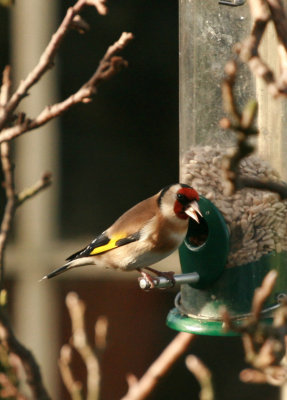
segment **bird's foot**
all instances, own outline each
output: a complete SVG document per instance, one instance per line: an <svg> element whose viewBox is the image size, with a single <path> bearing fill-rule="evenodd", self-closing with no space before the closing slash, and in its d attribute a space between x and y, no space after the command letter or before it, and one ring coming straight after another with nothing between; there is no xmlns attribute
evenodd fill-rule
<svg viewBox="0 0 287 400"><path fill-rule="evenodd" d="M154 278L148 273L145 272L141 270L139 270L139 271L144 279L149 283L150 287L150 289L153 289L155 286L154 282ZM139 282L141 279L142 278L138 278Z"/></svg>
<svg viewBox="0 0 287 400"><path fill-rule="evenodd" d="M145 269L150 270L148 271L152 272L158 276L160 276L164 277L169 280L172 284L172 288L176 283L174 278L175 272L173 271L164 272L162 271L158 271L154 269L149 267L145 267Z"/></svg>

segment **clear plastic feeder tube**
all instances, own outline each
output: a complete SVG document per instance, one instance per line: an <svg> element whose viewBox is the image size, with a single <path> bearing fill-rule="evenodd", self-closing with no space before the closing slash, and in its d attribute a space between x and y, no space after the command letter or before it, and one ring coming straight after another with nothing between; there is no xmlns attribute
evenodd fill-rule
<svg viewBox="0 0 287 400"><path fill-rule="evenodd" d="M249 35L252 22L250 18L248 3L235 7L223 5L213 0L199 1L180 0L180 180L196 188L200 194L214 203L222 213L230 232L230 249L226 267L232 267L252 262L273 251L287 250L286 231L286 203L279 200L276 194L250 189L241 190L232 196L227 197L224 192L224 178L222 172L222 159L234 146L234 132L224 131L219 127L219 121L224 114L222 107L221 86L226 62L232 57L232 47ZM245 175L265 179L277 180L286 178L287 153L286 110L286 100L274 100L268 93L264 83L255 80L246 65L241 65L237 73L235 96L237 102L242 108L249 100L257 98L259 104L258 123L260 131L257 154L244 159L241 164L240 172ZM275 32L268 31L260 49L276 67Z"/></svg>
<svg viewBox="0 0 287 400"><path fill-rule="evenodd" d="M224 73L225 64L232 57L232 48L236 43L245 38L250 30L251 23L247 5L232 7L221 5L215 0L195 0L191 1L185 0L179 0L180 11L179 65L180 77L180 145L181 159L190 148L209 145L223 148L233 145L234 137L219 128L219 120L223 116L221 96L221 84ZM255 97L255 89L247 67L243 68L239 71L236 94L240 104L244 104L246 100Z"/></svg>
<svg viewBox="0 0 287 400"><path fill-rule="evenodd" d="M280 272L277 285L266 307L276 305L278 293L287 293L287 275L284 268L287 260L287 204L274 193L247 188L241 190L232 195L226 195L222 165L225 155L235 147L235 134L231 131L223 131L218 124L224 114L222 106L221 85L226 64L233 56L232 47L250 34L252 24L248 4L241 1L233 2L241 5L232 7L222 4L215 0L179 0L180 22L180 52L179 56L180 84L180 181L194 187L200 194L204 220L198 226L191 224L185 240L180 250L181 265L183 272L197 272L205 278L194 285L182 285L181 298L182 309L186 309L188 315L207 320L220 321L219 308L223 305L227 307L232 315L239 318L249 312L254 291L261 283L267 272L274 267ZM287 163L286 100L274 100L268 95L266 85L253 77L247 65L241 64L238 69L236 81L235 96L237 104L242 107L250 100L257 99L259 108L257 123L260 132L256 152L242 161L240 167L240 173L247 176L277 181L286 179ZM260 50L266 56L265 60L276 68L275 33L269 29L265 34Z"/></svg>

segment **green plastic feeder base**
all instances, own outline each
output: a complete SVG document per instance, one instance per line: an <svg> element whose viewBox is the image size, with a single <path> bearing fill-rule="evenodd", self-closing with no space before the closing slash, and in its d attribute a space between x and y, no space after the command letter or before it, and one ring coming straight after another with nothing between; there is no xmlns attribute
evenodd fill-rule
<svg viewBox="0 0 287 400"><path fill-rule="evenodd" d="M228 269L225 270L220 279L219 279L207 288L203 289L199 289L186 284L181 286L181 302L178 302L177 307L171 310L167 318L167 324L170 328L181 331L204 335L221 336L236 336L237 334L233 332L225 332L222 326L221 313L222 306L226 307L230 314L234 318L233 322L239 326L245 321L251 310L253 297L255 289L260 286L267 273L272 269L276 269L279 277L271 294L265 304L262 316L265 323L272 323L271 312L279 306L279 302L280 296L286 295L287 281L287 276L285 272L287 260L287 253L283 252L279 254L271 253L261 258L259 261Z"/></svg>
<svg viewBox="0 0 287 400"><path fill-rule="evenodd" d="M196 317L194 318L187 316L183 315L175 308L168 313L167 319L167 326L174 330L179 331L196 334L202 335L215 336L222 336L229 337L240 336L240 334L236 332L232 331L226 331L223 327L222 321L213 321L202 319ZM267 325L272 323L272 318L265 318L264 321ZM240 320L233 322L237 325L240 326L244 320Z"/></svg>
<svg viewBox="0 0 287 400"><path fill-rule="evenodd" d="M186 238L179 251L182 273L189 273L196 272L199 276L198 283L183 284L175 302L176 308L170 311L167 318L167 325L173 329L197 334L217 336L238 336L236 332L227 332L223 329L222 312L222 306L229 312L234 324L242 324L250 314L254 292L262 283L264 278L270 270L275 269L278 273L278 278L271 294L265 303L262 318L269 324L272 320L272 312L279 307L282 296L287 296L287 275L286 271L287 259L287 252L283 251L278 253L274 251L264 255L256 261L230 268L226 268L230 240L228 228L222 215L215 205L201 196L199 204L204 220L199 225L190 220L189 227ZM204 233L207 240L197 246L195 239Z"/></svg>

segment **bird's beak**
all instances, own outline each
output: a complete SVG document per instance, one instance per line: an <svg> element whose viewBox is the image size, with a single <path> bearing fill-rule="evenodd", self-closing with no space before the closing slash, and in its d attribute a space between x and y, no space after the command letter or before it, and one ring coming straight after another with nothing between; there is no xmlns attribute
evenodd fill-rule
<svg viewBox="0 0 287 400"><path fill-rule="evenodd" d="M192 201L189 206L185 211L185 212L189 217L193 219L198 223L200 222L198 216L199 214L202 218L202 213L200 211L197 201Z"/></svg>

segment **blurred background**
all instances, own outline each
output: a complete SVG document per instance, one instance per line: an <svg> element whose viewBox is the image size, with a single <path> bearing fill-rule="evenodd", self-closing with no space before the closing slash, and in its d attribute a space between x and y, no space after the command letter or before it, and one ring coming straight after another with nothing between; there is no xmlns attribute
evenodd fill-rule
<svg viewBox="0 0 287 400"><path fill-rule="evenodd" d="M18 190L32 184L46 171L53 172L53 187L18 209L13 234L6 255L6 271L10 307L17 336L27 347L32 349L41 366L45 382L54 398L69 398L60 380L57 362L60 348L70 338L70 323L65 304L65 296L70 291L76 291L87 305L87 325L92 341L94 322L99 315L106 315L109 320L108 348L102 359L102 399L109 400L120 398L127 390L125 376L129 371L140 377L151 363L177 333L165 327L165 319L178 289L144 292L139 289L136 274L97 270L89 268L69 272L50 281L38 283L39 279L55 267L61 265L67 256L86 245L95 235L103 231L122 213L141 200L157 192L166 185L178 181L178 5L176 0L109 0L109 15L102 17L92 8L87 8L82 14L92 28L83 36L72 30L65 39L56 59L56 67L47 73L44 79L31 90L31 95L23 101L20 108L30 116L35 116L46 105L62 100L78 89L92 75L108 46L118 39L122 31L132 32L136 37L121 54L129 63L129 67L100 88L93 102L76 106L56 121L15 141L15 159ZM18 83L34 66L58 24L73 1L18 0L11 9L0 7L0 70L11 62L14 84ZM212 370L219 399L252 399L257 396L263 399L278 399L278 390L268 386L242 385L238 379L238 373L245 366L241 340L237 338L197 337L190 350L201 358ZM150 399L187 399L198 396L198 386L181 359L159 385ZM177 255L173 255L159 266L165 270L179 270ZM84 380L85 370L77 356L74 361L75 375ZM1 192L1 210L3 210L4 198Z"/></svg>

